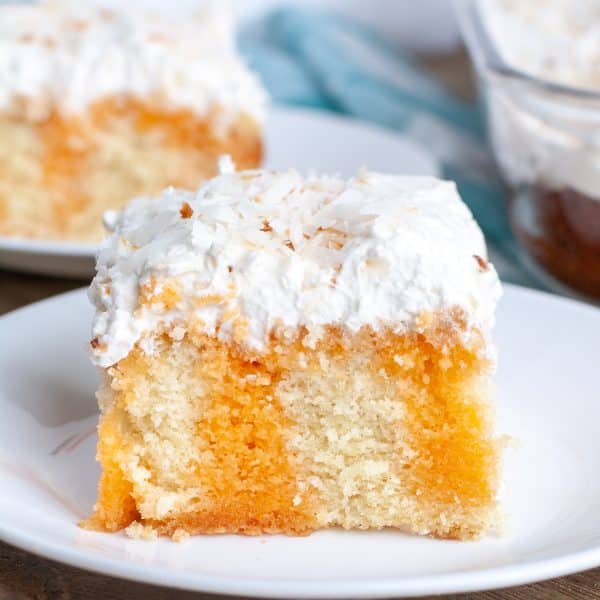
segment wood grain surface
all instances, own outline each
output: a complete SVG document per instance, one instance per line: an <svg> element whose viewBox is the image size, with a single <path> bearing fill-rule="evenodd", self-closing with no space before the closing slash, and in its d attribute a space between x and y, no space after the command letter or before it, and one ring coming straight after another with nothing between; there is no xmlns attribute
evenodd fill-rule
<svg viewBox="0 0 600 600"><path fill-rule="evenodd" d="M67 566L30 554L0 542L0 600L92 599L113 600L121 599L150 600L217 598L221 597L178 591L106 577ZM532 585L479 593L444 596L449 599L474 600L575 600L600 599L600 568L590 571ZM0 270L0 315L35 301L88 284L88 281L49 278ZM466 58L462 51L450 56L429 58L425 61L427 66L449 84L452 89L463 97L470 97L473 93L473 86Z"/></svg>

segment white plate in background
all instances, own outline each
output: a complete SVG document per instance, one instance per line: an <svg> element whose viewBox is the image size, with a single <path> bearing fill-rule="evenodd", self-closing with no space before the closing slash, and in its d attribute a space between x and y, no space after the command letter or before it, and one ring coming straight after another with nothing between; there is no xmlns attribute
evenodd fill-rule
<svg viewBox="0 0 600 600"><path fill-rule="evenodd" d="M105 574L177 588L243 596L313 598L382 598L468 591L509 586L557 576L600 565L600 434L600 389L598 385L598 341L600 337L600 310L576 302L507 285L499 308L496 332L500 361L497 383L498 430L518 438L519 445L507 453L503 507L508 515L506 536L474 542L440 541L391 531L371 532L322 531L307 537L263 536L197 536L179 544L166 539L150 542L129 539L122 534L101 534L80 530L76 524L91 511L99 471L94 461L97 374L85 355L92 313L83 289L47 300L0 317L0 539L46 557Z"/></svg>
<svg viewBox="0 0 600 600"><path fill-rule="evenodd" d="M375 170L407 174L436 175L440 172L436 161L425 149L403 136L379 127L325 112L276 107L268 118L265 128L265 167L280 169L294 167L305 172L314 168L321 172L336 172L349 178L362 166ZM96 245L11 238L0 236L0 268L43 274L90 279L94 270Z"/></svg>

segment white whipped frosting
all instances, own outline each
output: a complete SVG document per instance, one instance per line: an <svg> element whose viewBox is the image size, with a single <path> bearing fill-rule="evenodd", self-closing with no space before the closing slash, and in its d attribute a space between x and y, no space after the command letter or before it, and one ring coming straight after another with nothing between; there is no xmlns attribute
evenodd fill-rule
<svg viewBox="0 0 600 600"><path fill-rule="evenodd" d="M258 170L235 173L226 167L221 175L208 182L195 192L167 189L156 199L135 199L118 215L108 215L113 232L102 244L97 261L97 272L90 289L90 297L97 310L92 329L95 340L94 361L105 368L126 356L135 344L159 326L184 327L190 317L201 319L207 332L228 340L233 334L229 315L240 315L249 321L244 343L260 351L271 329L304 325L310 329L334 323L356 330L365 325L377 328L383 323L404 330L422 313L455 307L463 309L471 324L487 333L492 324L501 286L494 268L474 256L486 257L484 238L466 205L461 201L453 183L429 177L395 176L363 171L349 181L327 176L304 178L295 171L277 172ZM161 303L139 305L139 289L152 280L160 285L175 280L181 288L181 299L167 311ZM201 297L226 296L224 302L200 302ZM194 211L190 218L181 217L184 202Z"/></svg>
<svg viewBox="0 0 600 600"><path fill-rule="evenodd" d="M53 109L68 114L81 112L93 102L108 96L131 95L142 99L153 98L175 107L188 108L203 116L218 110L224 126L242 112L260 121L263 117L266 96L259 82L248 70L238 55L234 45L233 19L227 3L206 0L184 10L151 10L143 0L111 1L49 0L33 4L0 4L0 110L23 111L32 119L44 119Z"/></svg>
<svg viewBox="0 0 600 600"><path fill-rule="evenodd" d="M558 83L581 88L600 89L600 0L481 0L486 21L495 43L504 59L510 64L533 75Z"/></svg>

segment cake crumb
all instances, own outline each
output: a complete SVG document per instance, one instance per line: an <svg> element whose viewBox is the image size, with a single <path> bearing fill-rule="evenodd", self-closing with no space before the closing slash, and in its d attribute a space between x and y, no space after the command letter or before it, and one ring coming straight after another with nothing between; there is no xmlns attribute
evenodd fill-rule
<svg viewBox="0 0 600 600"><path fill-rule="evenodd" d="M130 525L125 528L125 534L130 538L135 539L139 539L147 541L153 541L158 539L158 532L152 527L144 524L138 521L133 521Z"/></svg>
<svg viewBox="0 0 600 600"><path fill-rule="evenodd" d="M190 534L185 530L181 528L177 528L172 535L172 540L177 543L180 543L186 540L190 537Z"/></svg>

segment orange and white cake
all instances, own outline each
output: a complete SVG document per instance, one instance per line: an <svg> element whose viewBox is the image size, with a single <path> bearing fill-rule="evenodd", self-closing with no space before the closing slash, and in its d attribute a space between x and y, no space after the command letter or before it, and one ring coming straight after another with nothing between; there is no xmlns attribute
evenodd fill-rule
<svg viewBox="0 0 600 600"><path fill-rule="evenodd" d="M102 467L98 500L86 527L108 531L124 529L139 535L230 532L304 534L320 528L374 529L389 527L446 538L473 539L496 527L501 441L496 435L489 387L495 356L488 337L500 288L495 270L486 260L483 236L452 183L424 177L405 177L362 172L348 182L334 177L303 177L296 172L235 171L224 161L222 173L195 192L169 189L159 199L134 199L112 223L113 234L102 243L90 296L96 308L91 347L94 362L102 369L98 457Z"/></svg>
<svg viewBox="0 0 600 600"><path fill-rule="evenodd" d="M142 0L131 0L103 9L103 1L50 0L32 4L4 4L0 5L0 221L0 235L92 242L102 238L102 211L119 208L133 196L157 194L168 185L196 188L200 182L215 175L218 156L227 152L244 168L259 167L261 156L261 131L265 100L263 88L239 58L234 45L233 22L229 11L216 1L199 3L196 12L180 9L171 2L169 12L152 12Z"/></svg>

